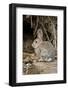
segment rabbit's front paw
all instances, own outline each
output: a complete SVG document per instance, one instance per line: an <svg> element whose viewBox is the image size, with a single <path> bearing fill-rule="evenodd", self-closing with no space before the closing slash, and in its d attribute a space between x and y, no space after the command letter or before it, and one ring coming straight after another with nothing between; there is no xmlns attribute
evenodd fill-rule
<svg viewBox="0 0 68 90"><path fill-rule="evenodd" d="M37 61L42 62L43 61L42 57Z"/></svg>

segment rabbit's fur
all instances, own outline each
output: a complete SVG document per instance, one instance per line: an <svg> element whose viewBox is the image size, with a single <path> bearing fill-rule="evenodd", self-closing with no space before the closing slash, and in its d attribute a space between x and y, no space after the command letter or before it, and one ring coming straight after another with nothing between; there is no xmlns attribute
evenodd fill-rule
<svg viewBox="0 0 68 90"><path fill-rule="evenodd" d="M34 47L35 53L41 62L42 61L51 61L55 59L56 54L56 50L53 46L49 41L43 41L42 39L38 38L37 39L36 38L32 44L33 49Z"/></svg>

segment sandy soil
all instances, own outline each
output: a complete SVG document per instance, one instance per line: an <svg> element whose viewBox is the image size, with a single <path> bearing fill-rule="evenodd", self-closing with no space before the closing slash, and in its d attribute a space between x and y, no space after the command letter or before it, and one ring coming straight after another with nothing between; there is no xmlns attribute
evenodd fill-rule
<svg viewBox="0 0 68 90"><path fill-rule="evenodd" d="M35 60L36 57L33 54L30 54L30 55L26 54L27 56L26 56L26 59L23 60L26 61L26 63L25 66L23 67L23 70L24 72L23 72L24 74L27 75L27 74L48 74L48 73L57 73L57 60L55 60L50 62L40 62ZM29 56L28 58L27 56ZM30 63L29 61L31 61ZM34 60L34 61L33 61ZM26 67L25 66L26 66ZM25 67L25 68L24 68Z"/></svg>

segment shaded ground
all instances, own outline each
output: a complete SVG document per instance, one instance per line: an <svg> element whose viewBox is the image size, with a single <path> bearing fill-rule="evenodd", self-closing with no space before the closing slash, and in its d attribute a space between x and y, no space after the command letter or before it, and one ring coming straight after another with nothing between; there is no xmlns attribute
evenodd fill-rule
<svg viewBox="0 0 68 90"><path fill-rule="evenodd" d="M34 55L35 54L31 54L25 53L24 56L24 60L23 64L24 62L23 67L23 72L24 70L23 74L25 75L30 74L44 74L53 73L57 73L57 60L55 60L51 62L39 62Z"/></svg>

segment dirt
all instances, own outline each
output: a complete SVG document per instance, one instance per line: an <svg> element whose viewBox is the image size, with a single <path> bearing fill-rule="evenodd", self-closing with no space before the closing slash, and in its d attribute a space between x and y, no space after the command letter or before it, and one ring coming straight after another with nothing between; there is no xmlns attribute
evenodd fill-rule
<svg viewBox="0 0 68 90"><path fill-rule="evenodd" d="M29 75L29 74L49 74L49 73L57 73L57 60L54 60L50 62L44 62L42 61L42 62L39 62L39 61L35 60L36 57L33 54L25 54L26 55L25 57L26 57L26 59L24 59L24 62L27 62L25 63L26 68L23 67L23 70L24 72L23 73L24 75ZM28 59L26 60L26 59ZM32 61L30 62L30 61ZM29 57L28 56L29 56ZM28 58L27 58L28 57Z"/></svg>

